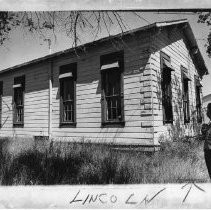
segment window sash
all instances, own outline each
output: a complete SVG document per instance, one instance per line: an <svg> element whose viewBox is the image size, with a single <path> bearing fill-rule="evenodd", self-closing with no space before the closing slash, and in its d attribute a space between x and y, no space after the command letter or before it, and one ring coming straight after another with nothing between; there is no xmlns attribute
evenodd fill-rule
<svg viewBox="0 0 211 210"><path fill-rule="evenodd" d="M24 114L23 111L24 111L23 106L16 106L15 111L16 109L15 114L15 122L18 123L22 123L23 121Z"/></svg>
<svg viewBox="0 0 211 210"><path fill-rule="evenodd" d="M202 122L202 110L201 95L200 96L201 89L201 85L199 79L195 77L195 89L196 105L196 110L197 118L197 122L200 123Z"/></svg>
<svg viewBox="0 0 211 210"><path fill-rule="evenodd" d="M189 81L191 81L191 79L188 75L188 69L181 65L180 67L181 71L181 75L182 89L182 97L183 111L184 123L189 123L190 121L190 110L189 93Z"/></svg>
<svg viewBox="0 0 211 210"><path fill-rule="evenodd" d="M189 122L190 120L189 107L189 100L185 101L184 99L183 101L184 115L184 119L185 123Z"/></svg>
<svg viewBox="0 0 211 210"><path fill-rule="evenodd" d="M14 125L18 124L23 125L24 123L24 100L25 82L25 76L22 76L14 78L13 93L13 123Z"/></svg>
<svg viewBox="0 0 211 210"><path fill-rule="evenodd" d="M60 124L62 125L67 124L76 123L76 95L75 90L76 86L76 82L74 78L75 77L67 77L65 78L59 79L60 83Z"/></svg>
<svg viewBox="0 0 211 210"><path fill-rule="evenodd" d="M124 104L123 83L123 74L124 66L123 53L122 51L120 52L112 53L110 54L101 56L101 88L102 92L101 96L102 124L103 126L110 125L114 125L112 126L119 125L124 125Z"/></svg>
<svg viewBox="0 0 211 210"><path fill-rule="evenodd" d="M161 83L162 94L162 98L163 116L163 120L164 124L167 123L172 123L173 121L173 117L172 100L172 94L171 77L171 71L167 68L162 68Z"/></svg>
<svg viewBox="0 0 211 210"><path fill-rule="evenodd" d="M69 100L67 101L63 101L63 117L62 122L74 122L74 105L73 100Z"/></svg>
<svg viewBox="0 0 211 210"><path fill-rule="evenodd" d="M121 121L122 119L121 101L121 96L119 95L116 95L112 96L108 96L104 97L106 98L106 121Z"/></svg>
<svg viewBox="0 0 211 210"><path fill-rule="evenodd" d="M188 80L183 77L183 107L184 119L184 123L189 123L190 121L190 115L189 100L189 87Z"/></svg>
<svg viewBox="0 0 211 210"><path fill-rule="evenodd" d="M173 68L171 65L171 60L169 56L163 52L161 50L160 54L160 58L161 76L161 82L162 100L163 119L163 124L169 123L173 123L173 116L172 99L172 95L171 76L171 72L175 70Z"/></svg>
<svg viewBox="0 0 211 210"><path fill-rule="evenodd" d="M120 122L124 120L123 117L123 109L122 111L123 105L122 107L123 100L123 96L121 92L121 72L116 71L112 71L112 69L108 69L110 70L107 70L102 73L103 87L103 92L104 92L102 100L104 101L103 114L104 112L104 122Z"/></svg>

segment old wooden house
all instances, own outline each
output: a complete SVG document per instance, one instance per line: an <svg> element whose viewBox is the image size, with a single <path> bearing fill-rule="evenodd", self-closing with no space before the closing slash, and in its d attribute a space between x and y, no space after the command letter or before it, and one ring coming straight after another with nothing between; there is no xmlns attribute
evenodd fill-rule
<svg viewBox="0 0 211 210"><path fill-rule="evenodd" d="M75 141L88 140L92 142L103 143L111 142L117 145L136 145L154 148L159 145L159 136L164 133L178 122L184 127L191 130L194 119L201 123L201 86L200 81L203 75L208 73L207 69L188 21L184 19L175 21L159 22L120 34L101 39L78 47L59 52L0 71L0 119L1 123L0 136L30 137L45 136L56 141Z"/></svg>

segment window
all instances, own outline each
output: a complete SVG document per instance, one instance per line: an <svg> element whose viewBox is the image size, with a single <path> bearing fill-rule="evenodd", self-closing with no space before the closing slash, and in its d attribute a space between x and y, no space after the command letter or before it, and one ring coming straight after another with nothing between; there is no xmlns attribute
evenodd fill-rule
<svg viewBox="0 0 211 210"><path fill-rule="evenodd" d="M198 77L196 75L195 77L195 86L196 104L197 120L198 123L202 123L202 113L201 108L202 110L201 97L201 88L202 86Z"/></svg>
<svg viewBox="0 0 211 210"><path fill-rule="evenodd" d="M173 123L173 117L172 100L172 95L171 76L171 71L174 71L173 67L171 65L170 57L164 53L162 51L161 53L161 61L160 59L161 65L161 82L162 100L163 118L163 122L164 124L169 123Z"/></svg>
<svg viewBox="0 0 211 210"><path fill-rule="evenodd" d="M184 121L184 123L188 123L190 122L190 118L189 101L189 81L191 81L190 77L188 75L188 71L185 67L181 66L181 71L182 87L183 104Z"/></svg>
<svg viewBox="0 0 211 210"><path fill-rule="evenodd" d="M23 125L24 123L24 100L25 82L25 76L21 76L19 77L15 77L14 79L14 83L13 87L14 93L13 114L13 124L18 126L19 125Z"/></svg>
<svg viewBox="0 0 211 210"><path fill-rule="evenodd" d="M102 124L103 126L110 125L124 125L124 111L123 82L124 60L124 55L122 50L121 52L117 52L101 56L101 82L102 94L101 98L102 116Z"/></svg>
<svg viewBox="0 0 211 210"><path fill-rule="evenodd" d="M3 89L3 81L0 81L0 128L2 125L2 103Z"/></svg>
<svg viewBox="0 0 211 210"><path fill-rule="evenodd" d="M71 63L73 64L64 65L60 67L59 77L60 87L60 126L64 127L65 126L75 126L76 124L76 87L77 67L77 63Z"/></svg>

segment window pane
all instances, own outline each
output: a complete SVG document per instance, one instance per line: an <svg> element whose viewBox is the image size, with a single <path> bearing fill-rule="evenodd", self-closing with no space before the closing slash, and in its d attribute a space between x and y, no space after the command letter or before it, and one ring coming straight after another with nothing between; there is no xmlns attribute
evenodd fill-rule
<svg viewBox="0 0 211 210"><path fill-rule="evenodd" d="M14 112L15 116L14 116L15 118L15 122L23 122L23 92L22 88L15 88L14 91L14 98L15 114Z"/></svg>
<svg viewBox="0 0 211 210"><path fill-rule="evenodd" d="M112 96L120 94L120 72L118 70L114 70L114 71L111 70L106 72L106 79L105 86L106 84L105 92L106 96Z"/></svg>
<svg viewBox="0 0 211 210"><path fill-rule="evenodd" d="M62 106L62 122L74 122L74 82L73 78L65 78L67 79L63 79L59 82L61 82L61 86Z"/></svg>
<svg viewBox="0 0 211 210"><path fill-rule="evenodd" d="M184 79L186 80L183 80L184 95L183 98L184 114L184 121L187 122L189 121L189 91L188 84L188 80Z"/></svg>
<svg viewBox="0 0 211 210"><path fill-rule="evenodd" d="M197 86L196 89L196 103L197 105L201 104L200 95L200 87Z"/></svg>
<svg viewBox="0 0 211 210"><path fill-rule="evenodd" d="M103 90L102 101L102 119L103 123L110 122L119 122L124 120L123 100L123 96L121 96L122 92L122 74L124 66L124 60L123 62L124 56L122 50L121 52L117 52L101 56L101 68L103 64L104 65L107 65L118 62L118 67L111 68L101 70L102 90Z"/></svg>
<svg viewBox="0 0 211 210"><path fill-rule="evenodd" d="M121 109L121 97L119 96L109 96L107 97L106 98L107 115L107 120L121 120L122 116L120 115L122 114Z"/></svg>
<svg viewBox="0 0 211 210"><path fill-rule="evenodd" d="M171 122L173 119L172 102L172 97L171 80L171 72L168 68L164 68L162 72L162 84L161 82L162 88L162 96L163 112L164 122Z"/></svg>
<svg viewBox="0 0 211 210"><path fill-rule="evenodd" d="M16 122L22 122L23 120L23 107L16 107Z"/></svg>
<svg viewBox="0 0 211 210"><path fill-rule="evenodd" d="M63 100L65 101L69 100L73 100L74 98L74 83L73 79L65 79L63 82Z"/></svg>
<svg viewBox="0 0 211 210"><path fill-rule="evenodd" d="M16 106L21 105L23 105L23 90L20 88L15 88L15 104Z"/></svg>
<svg viewBox="0 0 211 210"><path fill-rule="evenodd" d="M197 118L197 122L200 123L202 122L202 116L201 109L201 105L200 90L201 88L198 86L196 86L196 104Z"/></svg>
<svg viewBox="0 0 211 210"><path fill-rule="evenodd" d="M24 76L16 77L14 79L14 85L20 84L21 87L18 87L14 88L14 112L13 110L14 116L14 123L23 123L24 119L24 98L25 82L25 76L23 75Z"/></svg>
<svg viewBox="0 0 211 210"><path fill-rule="evenodd" d="M66 122L70 121L73 122L74 120L74 107L73 102L69 101L65 102L63 102L63 121Z"/></svg>

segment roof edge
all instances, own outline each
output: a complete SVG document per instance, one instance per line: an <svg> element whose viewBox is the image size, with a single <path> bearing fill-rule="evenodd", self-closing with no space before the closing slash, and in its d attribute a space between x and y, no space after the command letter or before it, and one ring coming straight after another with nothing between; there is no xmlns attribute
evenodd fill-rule
<svg viewBox="0 0 211 210"><path fill-rule="evenodd" d="M200 71L202 71L202 74L200 76L201 78L205 75L209 74L208 69L206 65L203 57L200 50L194 34L189 23L190 22L187 22L188 26L189 27L184 28L184 32L186 37L192 45L192 49L196 48L197 50L198 51L194 54L193 55L195 59L196 57L197 62L197 66L198 66Z"/></svg>
<svg viewBox="0 0 211 210"><path fill-rule="evenodd" d="M167 26L180 24L187 23L189 27L192 38L192 42L196 42L194 43L198 48L198 45L196 41L195 38L189 23L187 19L180 19L178 20L173 20L167 21L157 22L144 26L121 33L114 35L102 38L101 39L90 42L77 46L78 47L69 48L65 50L59 51L52 54L37 58L20 64L4 69L0 71L0 74L7 72L11 70L20 69L18 68L25 67L31 65L36 64L43 61L49 60L56 57L69 53L73 52L77 50L81 50L83 48L107 41L115 38L124 36L142 31L147 30L154 28L166 27ZM205 67L207 74L208 72L208 71L203 58L200 51L199 52L199 58L202 62L203 60L204 69Z"/></svg>

